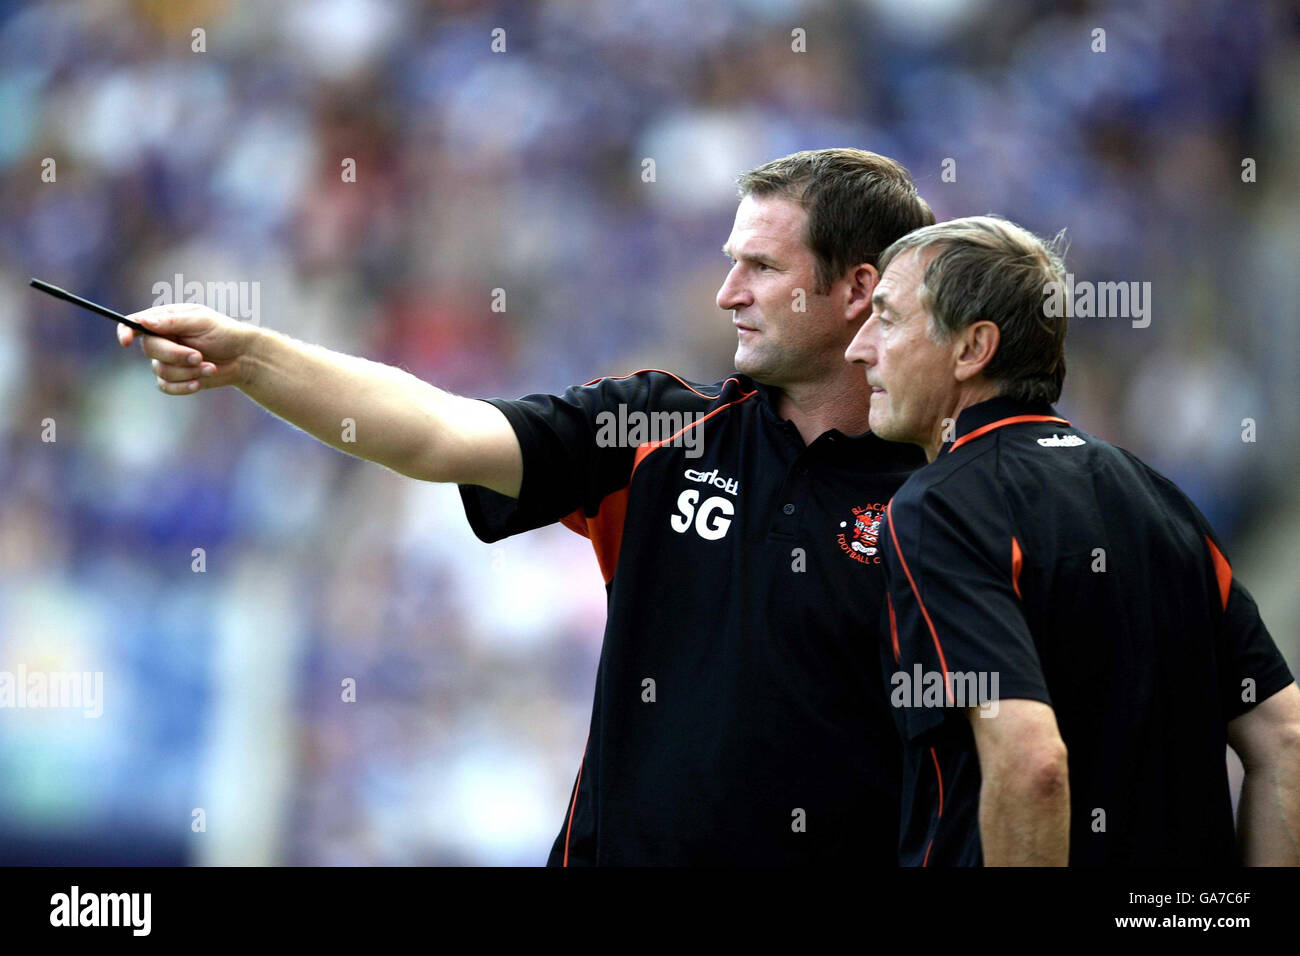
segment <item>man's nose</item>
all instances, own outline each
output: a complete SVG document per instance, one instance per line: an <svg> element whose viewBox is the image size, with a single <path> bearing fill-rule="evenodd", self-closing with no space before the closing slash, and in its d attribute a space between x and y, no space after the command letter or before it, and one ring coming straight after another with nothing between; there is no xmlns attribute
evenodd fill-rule
<svg viewBox="0 0 1300 956"><path fill-rule="evenodd" d="M738 267L733 266L719 289L715 300L718 307L724 310L732 310L753 304L753 298L738 277Z"/></svg>
<svg viewBox="0 0 1300 956"><path fill-rule="evenodd" d="M876 352L869 327L871 323L870 318L860 328L845 353L845 358L849 363L871 366L876 363Z"/></svg>

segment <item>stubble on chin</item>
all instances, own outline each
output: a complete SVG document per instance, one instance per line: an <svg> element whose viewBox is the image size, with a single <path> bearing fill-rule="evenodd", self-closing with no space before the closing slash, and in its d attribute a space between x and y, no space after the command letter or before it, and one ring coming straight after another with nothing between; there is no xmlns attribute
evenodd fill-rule
<svg viewBox="0 0 1300 956"><path fill-rule="evenodd" d="M733 359L734 367L739 373L761 380L764 369L760 354L751 348L747 349L742 346L738 346Z"/></svg>

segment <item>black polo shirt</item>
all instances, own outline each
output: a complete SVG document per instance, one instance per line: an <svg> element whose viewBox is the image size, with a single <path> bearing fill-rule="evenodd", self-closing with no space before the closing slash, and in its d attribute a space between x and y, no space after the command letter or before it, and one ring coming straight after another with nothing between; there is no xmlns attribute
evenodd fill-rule
<svg viewBox="0 0 1300 956"><path fill-rule="evenodd" d="M1230 865L1237 859L1225 757L1226 723L1292 682L1292 676L1203 516L1174 484L1126 452L1069 425L1052 408L998 398L964 409L935 462L915 473L890 502L886 524L891 636L886 668L895 714L906 741L901 856L904 865L978 865L983 862L978 823L980 773L973 733L963 705L979 702L980 674L1000 699L1027 698L1051 704L1068 754L1071 804L1070 861L1072 865Z"/></svg>
<svg viewBox="0 0 1300 956"><path fill-rule="evenodd" d="M806 446L795 426L774 414L775 395L741 374L706 387L653 369L515 401L491 400L510 419L523 451L523 481L518 501L472 485L460 488L474 533L487 542L559 521L591 539L608 588L608 618L597 676L589 736L568 808L549 860L551 865L630 864L692 865L834 863L896 865L900 744L884 696L878 649L884 596L880 533L885 503L924 457L915 448L830 430ZM643 412L689 415L690 432L664 444L661 424L657 444L634 431ZM629 443L611 445L610 425L623 421Z"/></svg>

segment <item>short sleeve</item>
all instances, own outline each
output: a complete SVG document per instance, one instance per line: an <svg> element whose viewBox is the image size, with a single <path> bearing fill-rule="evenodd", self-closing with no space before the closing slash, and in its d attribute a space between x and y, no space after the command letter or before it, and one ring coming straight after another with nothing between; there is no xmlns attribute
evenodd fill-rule
<svg viewBox="0 0 1300 956"><path fill-rule="evenodd" d="M1262 619L1255 601L1247 589L1237 580L1219 543L1203 517L1197 512L1204 533L1209 559L1213 566L1223 612L1217 640L1220 699L1225 721L1230 721L1291 683L1294 678Z"/></svg>
<svg viewBox="0 0 1300 956"><path fill-rule="evenodd" d="M1222 544L1208 521L1192 500L1167 477L1145 466L1133 456L1124 453L1142 467L1165 488L1172 502L1180 504L1199 532L1205 548L1206 575L1212 576L1217 598L1215 638L1220 703L1225 721L1230 721L1271 696L1295 680L1260 616L1256 602L1244 586L1237 580Z"/></svg>
<svg viewBox="0 0 1300 956"><path fill-rule="evenodd" d="M471 528L482 541L491 542L552 523L580 509L594 514L604 496L628 483L635 450L621 447L602 447L596 443L600 414L638 399L635 379L601 379L588 385L569 387L562 395L536 394L517 400L489 399L489 403L501 410L514 430L522 451L523 473L519 496L515 499L478 486L461 485L459 489Z"/></svg>
<svg viewBox="0 0 1300 956"><path fill-rule="evenodd" d="M649 412L704 408L712 400L685 381L665 372L646 370L626 376L606 378L566 389L562 395L536 394L517 400L488 399L504 414L514 430L522 451L523 471L519 497L515 499L478 486L460 485L461 496L471 528L482 541L492 542L565 519L577 513L594 518L606 498L630 484L637 446L622 438L635 433L635 420Z"/></svg>
<svg viewBox="0 0 1300 956"><path fill-rule="evenodd" d="M892 618L889 624L899 663L890 683L891 704L903 710L903 731L909 741L941 725L946 718L957 716L965 722L965 709L994 699L1025 698L1051 703L1039 657L1016 590L1013 532L997 494L963 487L959 493L942 487L898 494L887 509L887 573Z"/></svg>

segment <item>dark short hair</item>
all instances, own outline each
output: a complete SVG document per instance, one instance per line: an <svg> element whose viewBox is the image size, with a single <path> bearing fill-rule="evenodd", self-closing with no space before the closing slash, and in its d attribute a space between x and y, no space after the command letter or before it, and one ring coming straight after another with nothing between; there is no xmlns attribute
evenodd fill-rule
<svg viewBox="0 0 1300 956"><path fill-rule="evenodd" d="M879 255L891 243L912 230L934 223L934 215L927 203L919 196L908 170L895 160L861 149L836 148L798 152L756 167L737 178L741 198L778 196L798 203L808 211L804 241L816 259L816 294L825 294L835 280L862 262L876 266Z"/></svg>
<svg viewBox="0 0 1300 956"><path fill-rule="evenodd" d="M916 296L931 317L931 336L944 341L978 320L992 321L1000 330L999 348L984 370L984 376L1001 384L1001 393L1024 401L1053 403L1059 399L1066 371L1065 344L1067 317L1049 315L1044 299L1053 288L1062 289L1065 279L1063 231L1048 243L1013 222L997 216L980 216L953 220L919 229L894 242L881 256L879 269L883 272L894 258L907 251L938 247L938 252L927 267Z"/></svg>

